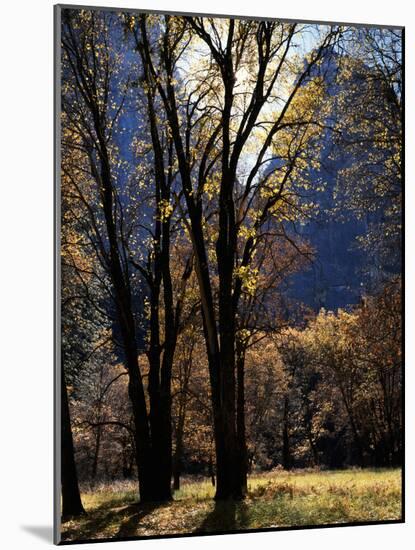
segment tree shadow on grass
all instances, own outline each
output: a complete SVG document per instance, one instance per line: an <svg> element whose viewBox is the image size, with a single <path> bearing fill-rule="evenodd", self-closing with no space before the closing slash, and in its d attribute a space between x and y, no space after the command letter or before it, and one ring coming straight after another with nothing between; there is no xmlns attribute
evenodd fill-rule
<svg viewBox="0 0 415 550"><path fill-rule="evenodd" d="M80 519L75 525L65 530L62 534L62 540L69 540L78 541L103 538L113 538L117 539L135 535L139 522L147 515L160 506L160 503L141 504L137 503L115 509L99 509L91 511Z"/></svg>
<svg viewBox="0 0 415 550"><path fill-rule="evenodd" d="M148 503L146 504L137 504L129 506L126 510L131 514L126 520L122 522L116 535L114 536L117 538L123 538L136 535L136 531L139 524L144 518L157 508L163 505L154 503Z"/></svg>
<svg viewBox="0 0 415 550"><path fill-rule="evenodd" d="M249 527L248 508L247 504L242 501L236 501L231 500L227 501L219 501L215 502L214 508L205 518L199 527L194 532L203 532L207 533L219 531L221 532L238 531L245 529Z"/></svg>

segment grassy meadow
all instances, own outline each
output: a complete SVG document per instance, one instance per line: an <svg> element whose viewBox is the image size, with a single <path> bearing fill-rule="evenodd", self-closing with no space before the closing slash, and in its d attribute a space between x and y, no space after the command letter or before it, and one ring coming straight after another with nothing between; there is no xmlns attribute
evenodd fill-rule
<svg viewBox="0 0 415 550"><path fill-rule="evenodd" d="M390 520L399 520L401 516L401 469L396 469L272 472L250 476L248 484L248 495L244 502L233 502L217 503L213 502L214 490L209 481L198 481L184 479L180 490L175 492L174 501L160 506L152 505L141 505L137 503L137 486L135 482L117 482L81 488L86 515L75 520L65 521L62 525L62 540L75 540L180 534L185 533L206 533L237 530L366 522Z"/></svg>

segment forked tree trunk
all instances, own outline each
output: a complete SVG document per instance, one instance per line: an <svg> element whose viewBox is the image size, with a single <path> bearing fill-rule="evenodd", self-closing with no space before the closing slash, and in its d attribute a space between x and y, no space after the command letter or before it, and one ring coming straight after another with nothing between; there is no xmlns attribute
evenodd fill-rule
<svg viewBox="0 0 415 550"><path fill-rule="evenodd" d="M223 158L227 167L223 169L222 178L227 182L221 185L220 229L217 250L220 288L219 293L219 332L216 323L216 317L203 229L201 204L194 200L192 179L181 135L178 111L173 83L174 74L172 59L169 53L168 23L163 43L162 58L168 78L165 91L158 82L158 88L165 107L177 156L182 185L190 219L192 244L195 257L195 264L201 297L203 323L209 366L216 452L217 480L215 500L239 499L244 497L238 473L240 459L238 454L236 432L235 367L235 310L232 299L233 267L236 242L236 234L233 214L232 184L234 179L229 171L228 161L230 146L229 130L232 101L232 86L226 89L225 108L226 112L223 117ZM145 66L151 67L152 63L147 33L145 16L141 16L140 24ZM229 43L226 70L232 80L233 75ZM228 235L230 224L233 228ZM232 30L234 25L231 20Z"/></svg>
<svg viewBox="0 0 415 550"><path fill-rule="evenodd" d="M171 493L162 489L161 482L165 476L164 464L160 453L164 453L164 448L160 444L160 440L165 441L165 435L161 433L160 413L157 412L157 408L163 405L157 400L160 396L156 394L156 402L152 404L156 411L152 418L150 415L151 434L143 383L138 363L138 352L135 333L135 323L133 315L130 291L122 269L119 255L118 244L113 216L113 191L112 187L109 162L106 149L105 140L101 138L101 179L103 186L103 201L105 218L110 246L110 266L111 276L115 292L117 311L125 354L125 362L129 376L128 390L132 406L135 429L136 458L138 471L139 482L140 502L153 502L171 499Z"/></svg>
<svg viewBox="0 0 415 550"><path fill-rule="evenodd" d="M167 382L163 387L163 391L157 396L162 400L157 404L154 423L150 430L150 424L143 381L139 367L136 331L128 267L128 254L120 237L120 225L118 217L118 205L115 209L116 195L114 186L108 129L114 122L108 115L107 109L103 109L96 92L97 85L108 98L111 87L111 75L108 63L101 67L104 78L98 70L92 75L88 62L88 57L83 49L84 44L78 44L69 14L64 21L69 30L65 38L64 44L75 79L74 85L80 89L81 95L85 100L83 114L79 123L84 131L80 131L91 166L91 173L99 188L99 201L101 205L106 236L100 235L101 228L95 229L100 241L105 242L102 253L105 257L104 263L111 281L124 358L124 362L128 375L128 392L131 403L134 423L135 454L138 472L140 498L143 502L169 499L169 491L161 490L161 485L166 486L166 480L171 474L171 440L169 443L170 412L162 409L171 405ZM72 475L70 463L64 471Z"/></svg>

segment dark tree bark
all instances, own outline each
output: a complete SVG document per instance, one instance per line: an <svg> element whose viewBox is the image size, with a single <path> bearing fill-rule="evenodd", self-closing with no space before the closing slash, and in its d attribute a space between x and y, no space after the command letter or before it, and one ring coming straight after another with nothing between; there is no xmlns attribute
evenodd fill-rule
<svg viewBox="0 0 415 550"><path fill-rule="evenodd" d="M238 453L240 457L239 465L240 469L239 474L241 487L244 495L246 495L248 490L247 482L248 468L248 456L246 440L245 407L245 353L240 342L237 342L237 357L236 361L237 375L237 435Z"/></svg>
<svg viewBox="0 0 415 550"><path fill-rule="evenodd" d="M211 484L214 488L216 484L215 476L215 472L214 470L212 456L210 456L209 461L209 475L211 482Z"/></svg>
<svg viewBox="0 0 415 550"><path fill-rule="evenodd" d="M176 491L180 489L180 480L182 469L183 440L184 424L185 417L181 415L176 431L176 446L174 455L173 460L173 489Z"/></svg>
<svg viewBox="0 0 415 550"><path fill-rule="evenodd" d="M70 421L70 415L67 391L64 372L62 367L61 396L61 472L62 494L62 517L77 516L85 514L80 495L74 453L74 449L72 433Z"/></svg>
<svg viewBox="0 0 415 550"><path fill-rule="evenodd" d="M365 455L363 445L353 410L352 402L347 398L347 393L341 381L336 381L338 382L340 391L347 414L351 430L354 443L354 447L356 464L360 466L365 466Z"/></svg>
<svg viewBox="0 0 415 550"><path fill-rule="evenodd" d="M106 142L101 124L97 121L96 130L100 145L100 165L101 170L97 177L102 186L102 197L105 220L110 249L109 259L110 273L114 290L117 314L119 322L125 357L125 362L129 377L128 391L131 400L135 427L135 434L136 453L141 501L151 501L158 500L158 495L154 493L154 488L152 483L155 467L153 460L145 397L143 383L138 363L138 352L135 333L135 324L133 315L130 289L122 268L118 246L118 242L113 214L113 191L110 165ZM96 166L92 166L93 171Z"/></svg>
<svg viewBox="0 0 415 550"><path fill-rule="evenodd" d="M289 427L289 400L287 395L284 399L283 418L283 429L282 438L283 442L282 457L282 461L284 469L289 470L292 468L292 461L290 448Z"/></svg>
<svg viewBox="0 0 415 550"><path fill-rule="evenodd" d="M91 471L91 477L94 481L96 479L98 467L98 463L100 448L101 437L102 429L100 425L96 427L95 441L94 452L93 461Z"/></svg>

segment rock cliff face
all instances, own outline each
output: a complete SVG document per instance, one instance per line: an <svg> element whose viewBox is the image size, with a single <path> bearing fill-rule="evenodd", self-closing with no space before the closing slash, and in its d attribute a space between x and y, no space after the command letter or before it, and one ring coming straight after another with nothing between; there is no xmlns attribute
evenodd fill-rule
<svg viewBox="0 0 415 550"><path fill-rule="evenodd" d="M316 311L323 307L332 310L354 304L359 301L367 280L366 270L371 267L367 265L367 257L362 251L356 248L356 237L364 234L366 224L357 220L338 221L322 216L317 220L307 224L298 230L309 242L315 250L315 260L301 272L292 276L289 285L288 296L304 303Z"/></svg>
<svg viewBox="0 0 415 550"><path fill-rule="evenodd" d="M344 208L338 198L344 191L341 178L341 170L354 163L354 159L343 152L334 154L330 131L326 131L322 138L323 144L321 151L321 169L314 176L325 183L324 191L314 194L313 201L319 204L320 212L317 218L295 228L295 232L308 241L315 251L315 259L309 266L291 277L288 283L287 297L302 302L316 311L323 307L330 310L347 307L359 302L363 294L371 292L390 277L401 273L401 245L399 236L395 241L380 232L378 238L383 244L383 249L389 251L381 257L375 249L363 251L358 245L358 238L367 235L369 228L375 226L381 227L386 211L392 204L386 198L384 205L373 209L360 218ZM322 73L327 80L329 94L334 100L334 110L337 104L336 96L340 89L340 85L334 77L336 73L336 56L330 56L323 64ZM369 159L370 151L360 152ZM342 114L332 115L335 119ZM311 189L315 185L311 181Z"/></svg>
<svg viewBox="0 0 415 550"><path fill-rule="evenodd" d="M304 225L296 227L296 232L309 242L315 251L314 261L300 272L292 276L288 282L287 297L302 302L316 311L323 307L329 310L334 310L357 304L364 293L369 293L384 279L400 272L400 252L396 251L392 260L386 261L361 249L358 245L358 238L366 234L370 224L379 222L382 218L382 211L367 214L363 220L358 218L337 204L334 196L336 185L340 187L339 172L343 165L341 161L330 160L330 144L327 143L324 162L325 168L320 171L319 175L325 183L325 190L315 195L315 200L319 203L320 213L317 218L308 222Z"/></svg>

